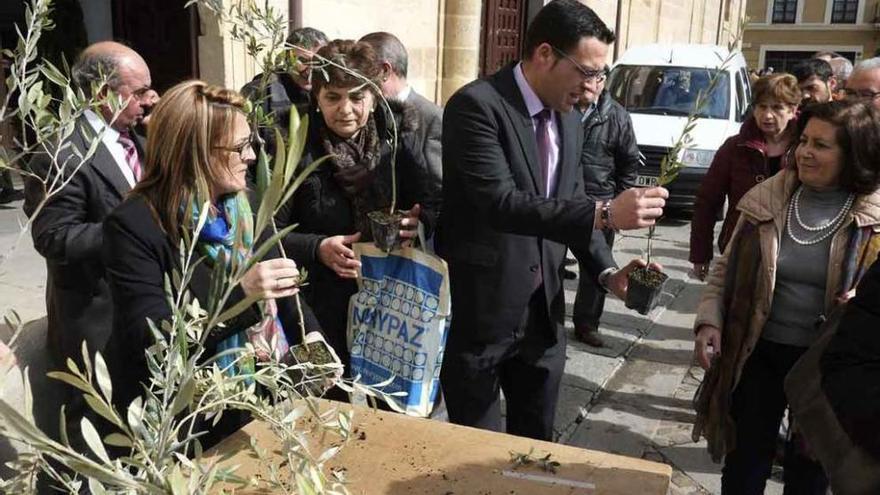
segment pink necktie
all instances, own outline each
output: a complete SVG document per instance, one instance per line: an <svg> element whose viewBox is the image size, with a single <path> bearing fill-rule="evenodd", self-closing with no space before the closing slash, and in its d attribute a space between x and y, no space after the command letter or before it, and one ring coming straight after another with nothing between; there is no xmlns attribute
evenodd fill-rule
<svg viewBox="0 0 880 495"><path fill-rule="evenodd" d="M129 133L127 131L120 134L118 141L123 147L125 154L125 159L134 176L135 182L139 181L141 177L141 166L136 147L134 142L131 138Z"/></svg>

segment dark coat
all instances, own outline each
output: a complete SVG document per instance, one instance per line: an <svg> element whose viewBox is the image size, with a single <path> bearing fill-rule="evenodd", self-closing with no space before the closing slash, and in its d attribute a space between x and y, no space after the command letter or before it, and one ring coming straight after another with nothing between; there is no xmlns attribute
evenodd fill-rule
<svg viewBox="0 0 880 495"><path fill-rule="evenodd" d="M276 215L276 223L279 229L297 223L295 230L285 238L283 243L288 255L308 270L308 284L302 289L305 298L311 306L329 342L339 354L344 364L348 364L347 344L345 340L349 299L357 290L356 281L340 279L336 273L322 263L318 256L318 246L323 239L330 236L355 234L354 209L349 199L333 177L335 166L330 158L314 171ZM414 132L418 125L418 119L410 106L396 102L390 102L398 123L399 134L396 164L399 209L408 209L418 202L422 207L422 221L428 234L433 231L439 209L439 198L429 190L426 166L416 144ZM391 183L391 129L385 113L380 105L375 112L377 131L380 135L381 152L373 180ZM327 154L320 141L319 130L324 124L321 114L314 114L310 119L309 137L300 165L302 169Z"/></svg>
<svg viewBox="0 0 880 495"><path fill-rule="evenodd" d="M589 198L599 200L611 199L624 190L635 186L637 176L641 161L631 118L625 108L615 101L607 91L601 94L594 109L584 120L584 143L581 158L581 164L583 168L585 191Z"/></svg>
<svg viewBox="0 0 880 495"><path fill-rule="evenodd" d="M838 327L838 331L829 344L821 360L822 387L843 428L854 443L869 452L876 460L880 461L880 436L877 431L880 420L880 265L875 262L857 287L856 295L848 304Z"/></svg>
<svg viewBox="0 0 880 495"><path fill-rule="evenodd" d="M262 108L263 115L267 116L271 114L275 123L275 128L261 126L258 131L261 139L265 144L267 153L270 157L274 155L276 146L274 129L278 128L283 138L288 139L290 112L293 107L302 115L308 114L311 98L310 92L301 88L287 72L278 72L269 75L265 87L261 88L262 74L257 75L252 81L242 87L241 93Z"/></svg>
<svg viewBox="0 0 880 495"><path fill-rule="evenodd" d="M35 249L46 259L47 269L46 300L48 319L48 346L57 366L62 366L67 357L81 363L81 342L86 341L90 352L103 351L111 332L112 302L101 255L103 240L102 223L107 215L119 204L130 190L130 186L109 150L101 142L97 147L96 152L75 171L79 159L74 156L74 149L85 156L90 141L81 130L86 128L89 136L95 135L89 123L83 118L77 122L77 127L59 154L59 163L67 163L64 171L71 181L51 197L33 220L31 231ZM25 182L26 196L24 211L31 216L44 196L43 185L33 179ZM35 156L29 165L32 172L52 180L54 172L49 156L42 154Z"/></svg>
<svg viewBox="0 0 880 495"><path fill-rule="evenodd" d="M534 291L537 271L542 268L545 298L551 320L546 326L563 323L564 303L561 270L567 246L571 247L590 272L583 275L596 277L604 268L615 266L610 251L601 236L593 236L595 203L586 199L579 161L583 135L576 111L560 115L557 121L561 140L556 196L546 198L532 121L515 80L513 63L488 78L475 81L460 89L448 102L444 114L443 143L443 212L441 219L439 252L449 264L453 313L447 349L453 352L507 339L518 325Z"/></svg>
<svg viewBox="0 0 880 495"><path fill-rule="evenodd" d="M416 142L416 149L421 150L431 179L429 184L438 195L442 185L442 109L436 104L418 93L413 88L405 102L413 106L419 118L419 127L415 130Z"/></svg>
<svg viewBox="0 0 880 495"><path fill-rule="evenodd" d="M718 240L719 250L723 252L739 216L739 212L736 207L743 195L756 185L770 176L771 172L765 152L766 142L753 117L750 116L743 124L739 134L728 138L715 155L710 167L702 181L696 197L692 219L689 260L693 263L708 263L714 257L712 244L715 223L727 198L728 203L727 212ZM783 155L780 170L793 165L793 149L796 143L792 143L792 148ZM790 128L797 125L794 118L789 123Z"/></svg>
<svg viewBox="0 0 880 495"><path fill-rule="evenodd" d="M129 198L110 214L104 224L104 241L103 255L113 296L113 332L108 344L107 361L114 385L113 401L124 411L132 400L143 392L140 384L149 377L144 350L154 342L147 323L147 318L157 322L170 319L172 314L164 289L165 277L175 270L179 271L180 249L171 243L155 219L143 196L136 195ZM253 305L226 323L226 328L213 330L206 343L206 357L214 356L217 343L231 334L242 331L259 322L262 316L257 305ZM298 313L292 299L279 299L278 304L279 315L291 346L299 342ZM193 296L206 306L213 276L211 267L204 262L196 266L189 287ZM307 331L320 329L308 307L304 305L303 310ZM244 293L240 287L235 288L227 303L228 308L245 298ZM279 256L274 248L263 259L268 259Z"/></svg>

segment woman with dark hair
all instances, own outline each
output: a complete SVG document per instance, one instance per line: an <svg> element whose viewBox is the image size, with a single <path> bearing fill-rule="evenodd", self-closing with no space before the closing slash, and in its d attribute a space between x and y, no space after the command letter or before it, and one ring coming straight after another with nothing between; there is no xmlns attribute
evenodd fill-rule
<svg viewBox="0 0 880 495"><path fill-rule="evenodd" d="M419 222L423 223L427 232L432 231L440 191L430 191L427 168L416 144L417 115L413 108L398 102L389 102L391 113L379 101L381 96L377 90L381 71L374 51L369 44L347 40L334 40L320 49L312 79L313 109L307 143L301 162L302 168L323 157L330 157L312 173L275 217L279 228L293 224L299 226L283 240L288 253L309 271L309 283L303 289L303 294L313 309L329 342L347 367L349 362L346 338L348 302L357 289L355 281L359 264L350 245L356 241L372 241L367 213L390 208L392 200L392 160L396 161L397 207L407 209L400 236L404 238L414 238ZM393 130L396 123L397 147L393 147Z"/></svg>
<svg viewBox="0 0 880 495"><path fill-rule="evenodd" d="M830 102L807 108L803 120L805 126L794 154L797 168L786 169L745 193L737 208L740 214L727 249L712 269L696 318L695 356L703 368L708 370L697 405L698 413L695 433L706 436L713 459L725 456L722 480L723 494L762 494L770 471L779 426L787 403L783 390L783 379L797 360L819 336L819 325L835 307L852 297L859 277L876 258L876 237L880 229L880 116L871 105L863 103ZM785 456L786 493L825 493L827 481L820 466L806 457L790 439Z"/></svg>
<svg viewBox="0 0 880 495"><path fill-rule="evenodd" d="M718 248L723 252L739 214L736 208L738 201L751 188L790 164L790 152L796 144L797 135L796 122L797 109L801 101L801 92L794 77L788 74L772 74L761 78L753 86L753 111L743 124L739 134L728 139L716 153L711 165L698 190L692 220L689 258L693 265L694 274L701 280L705 279L713 253L712 243L715 222L719 218L726 198L728 204L727 212L718 240Z"/></svg>
<svg viewBox="0 0 880 495"><path fill-rule="evenodd" d="M203 204L210 204L206 222L195 242L195 254L205 260L195 266L188 289L207 308L213 282L213 266L218 259L248 261L256 247L252 214L245 191L247 166L256 158L250 142L252 134L243 110L245 99L237 93L198 81L183 82L168 90L153 113L146 149L144 175L127 199L104 222L104 257L113 296L114 320L107 356L114 385L113 399L121 412L150 384L145 350L153 341L147 318L158 324L172 316L165 289L165 278L180 270L180 238L191 238ZM242 348L250 340L257 350L257 357L283 356L286 345L298 341L298 314L289 297L297 293L299 272L293 260L278 258L258 262L247 272L226 303L230 307L250 296L259 300L219 328L208 328L206 359L225 349ZM222 358L219 363L228 373L249 373L251 367L240 364L227 366ZM307 330L318 330L314 317L303 308ZM275 347L266 350L263 338ZM278 256L271 252L266 258Z"/></svg>

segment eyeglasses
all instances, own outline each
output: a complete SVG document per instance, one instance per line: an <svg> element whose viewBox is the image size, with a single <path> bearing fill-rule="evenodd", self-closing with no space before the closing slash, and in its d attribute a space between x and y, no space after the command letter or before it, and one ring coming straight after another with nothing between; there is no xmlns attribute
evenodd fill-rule
<svg viewBox="0 0 880 495"><path fill-rule="evenodd" d="M855 90L847 88L843 90L847 98L857 98L869 100L873 100L880 97L880 92L877 92L869 90Z"/></svg>
<svg viewBox="0 0 880 495"><path fill-rule="evenodd" d="M255 151L255 142L253 137L250 138L232 146L227 147L221 146L217 146L214 148L219 149L226 151L238 153L241 157L247 150Z"/></svg>
<svg viewBox="0 0 880 495"><path fill-rule="evenodd" d="M584 67L570 56L561 50L551 45L551 47L557 55L566 59L580 72L584 82L593 82L600 83L605 81L608 76L609 71L607 66L597 70Z"/></svg>

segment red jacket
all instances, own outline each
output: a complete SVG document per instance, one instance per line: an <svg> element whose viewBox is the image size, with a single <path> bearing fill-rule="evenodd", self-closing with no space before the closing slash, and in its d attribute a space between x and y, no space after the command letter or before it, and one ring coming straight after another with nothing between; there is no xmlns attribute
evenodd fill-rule
<svg viewBox="0 0 880 495"><path fill-rule="evenodd" d="M728 138L715 155L712 163L698 190L692 218L689 260L693 263L708 263L713 257L712 243L714 226L726 198L728 199L728 209L718 240L719 250L723 252L739 216L739 211L735 208L742 196L755 185L767 178L771 174L765 152L766 144L764 137L753 117L749 116L743 124L738 135ZM787 152L783 155L779 169L794 165L793 149L798 141L794 140ZM796 118L789 121L789 128L796 126Z"/></svg>

